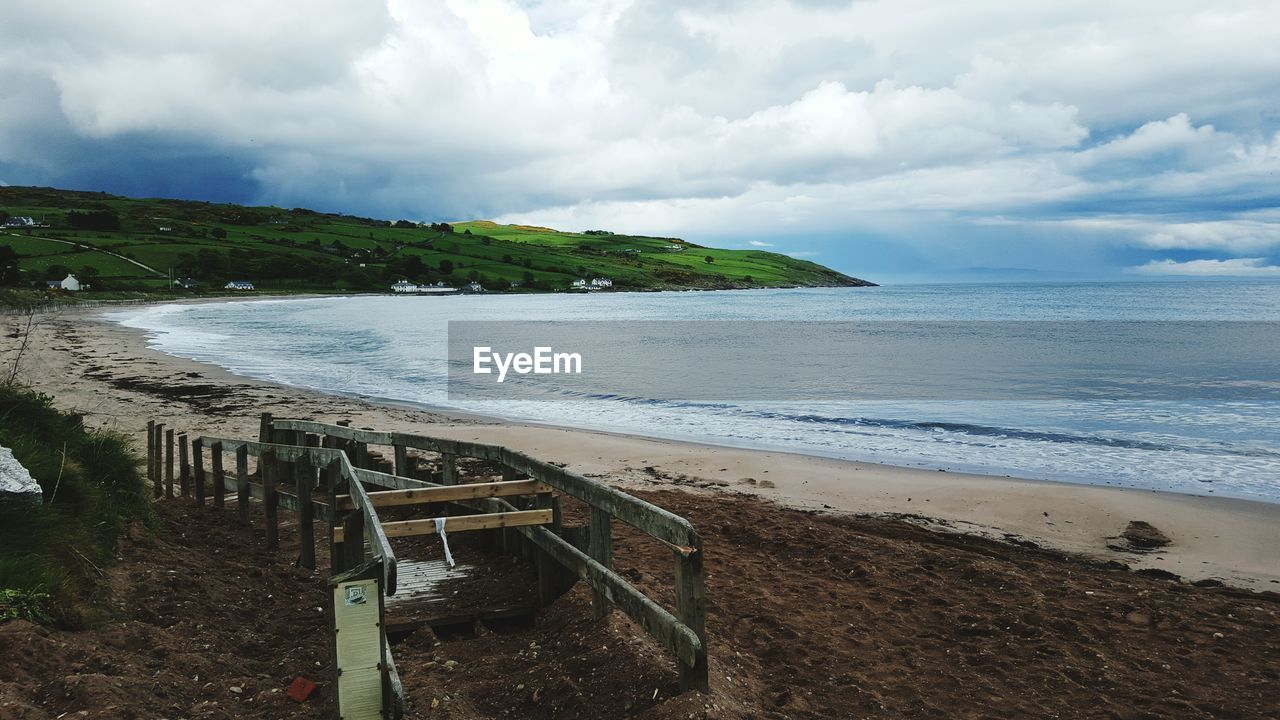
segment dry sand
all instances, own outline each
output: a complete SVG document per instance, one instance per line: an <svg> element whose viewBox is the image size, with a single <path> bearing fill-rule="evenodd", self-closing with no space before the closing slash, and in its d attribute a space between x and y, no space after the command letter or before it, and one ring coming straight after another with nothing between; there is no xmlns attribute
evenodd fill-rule
<svg viewBox="0 0 1280 720"><path fill-rule="evenodd" d="M101 320L102 310L64 313L41 317L21 362L20 380L54 397L59 407L85 414L87 424L125 432L143 443L145 422L152 418L189 433L234 436L253 436L261 412L327 421L350 419L358 426L504 444L610 483L633 488L684 487L757 495L789 506L830 512L908 516L925 525L1051 548L1176 574L1189 581L1214 578L1229 584L1258 590L1280 590L1280 504L923 470L523 424L374 403L242 378L210 365L171 357L148 348L141 334ZM1171 544L1151 554L1135 552L1116 539L1133 519L1150 523L1170 538ZM18 342L13 333L21 318L4 315L0 368L8 367Z"/></svg>

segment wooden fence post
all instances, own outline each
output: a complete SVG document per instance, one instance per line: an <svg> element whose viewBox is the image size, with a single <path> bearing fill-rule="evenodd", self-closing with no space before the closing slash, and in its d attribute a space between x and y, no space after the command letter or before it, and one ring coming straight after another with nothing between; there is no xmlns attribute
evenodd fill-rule
<svg viewBox="0 0 1280 720"><path fill-rule="evenodd" d="M205 473L203 468L202 447L201 439L197 438L191 441L191 449L194 468L195 497L197 506L203 506L205 501Z"/></svg>
<svg viewBox="0 0 1280 720"><path fill-rule="evenodd" d="M250 524L249 513L250 489L248 466L248 448L242 444L236 451L237 493L237 499L238 519L240 524L246 526Z"/></svg>
<svg viewBox="0 0 1280 720"><path fill-rule="evenodd" d="M179 483L180 495L185 496L190 495L190 489L191 469L189 464L188 447L188 436L184 433L177 437L179 454Z"/></svg>
<svg viewBox="0 0 1280 720"><path fill-rule="evenodd" d="M273 415L268 412L262 412L260 418L259 441L263 443L268 443L272 442Z"/></svg>
<svg viewBox="0 0 1280 720"><path fill-rule="evenodd" d="M153 450L155 454L154 466L155 472L153 484L153 497L158 499L163 495L163 442L165 425L162 423L157 423L154 427L155 439L153 443Z"/></svg>
<svg viewBox="0 0 1280 720"><path fill-rule="evenodd" d="M356 510L347 514L344 520L344 539L342 545L343 571L355 568L362 562L364 551L365 518L363 510Z"/></svg>
<svg viewBox="0 0 1280 720"><path fill-rule="evenodd" d="M155 426L154 420L148 420L146 430L147 437L146 446L147 468L147 477L148 481L154 483L156 475L155 456L154 448L155 438L154 430Z"/></svg>
<svg viewBox="0 0 1280 720"><path fill-rule="evenodd" d="M314 483L314 472L308 456L303 456L294 466L294 477L298 507L298 532L300 547L299 562L300 566L309 569L315 569L314 513L312 502L312 487Z"/></svg>
<svg viewBox="0 0 1280 720"><path fill-rule="evenodd" d="M407 446L402 445L393 445L394 457L394 465L393 474L403 477L412 477L412 469L410 465Z"/></svg>
<svg viewBox="0 0 1280 720"><path fill-rule="evenodd" d="M561 576L561 567L550 557L546 551L529 543L533 548L537 576L538 598L539 607L545 607L551 604L558 595L558 591L562 583ZM540 493L534 497L534 509L552 509L554 519L555 511L553 506L555 502L551 493Z"/></svg>
<svg viewBox="0 0 1280 720"><path fill-rule="evenodd" d="M275 460L274 453L268 451L260 454L259 461L263 482L264 496L264 507L266 518L266 541L268 549L274 550L278 548L279 543L278 530L278 500L277 481L279 474L279 467Z"/></svg>
<svg viewBox="0 0 1280 720"><path fill-rule="evenodd" d="M174 454L175 432L173 429L168 429L165 435L165 458L164 462L165 488L165 494L168 499L174 498Z"/></svg>
<svg viewBox="0 0 1280 720"><path fill-rule="evenodd" d="M612 554L611 533L611 516L605 511L592 505L589 533L589 555L606 568L612 568L611 559ZM611 608L605 594L596 589L593 593L593 610L596 618L602 618L609 614Z"/></svg>
<svg viewBox="0 0 1280 720"><path fill-rule="evenodd" d="M218 508L225 508L225 477L223 465L223 455L221 442L213 443L210 448L211 458L211 471L213 483L213 490L214 506Z"/></svg>
<svg viewBox="0 0 1280 720"><path fill-rule="evenodd" d="M675 562L675 582L677 615L681 622L692 630L698 636L702 647L698 652L694 664L688 665L678 660L681 690L708 691L707 641L705 627L706 603L701 542L699 540L693 547L693 552L685 555L678 551L674 552Z"/></svg>
<svg viewBox="0 0 1280 720"><path fill-rule="evenodd" d="M454 485L458 483L456 460L456 455L445 453L442 454L441 465L442 469L441 484L446 485Z"/></svg>

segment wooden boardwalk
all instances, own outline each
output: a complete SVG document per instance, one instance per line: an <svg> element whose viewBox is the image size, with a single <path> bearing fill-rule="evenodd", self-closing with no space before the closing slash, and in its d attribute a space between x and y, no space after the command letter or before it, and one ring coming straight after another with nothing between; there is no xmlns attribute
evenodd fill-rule
<svg viewBox="0 0 1280 720"><path fill-rule="evenodd" d="M536 570L528 563L513 564L511 557L467 552L452 569L441 557L422 560L403 559L399 561L398 592L385 598L388 632L410 631L426 624L435 628L464 626L480 622L530 616L537 610L537 599L535 590Z"/></svg>

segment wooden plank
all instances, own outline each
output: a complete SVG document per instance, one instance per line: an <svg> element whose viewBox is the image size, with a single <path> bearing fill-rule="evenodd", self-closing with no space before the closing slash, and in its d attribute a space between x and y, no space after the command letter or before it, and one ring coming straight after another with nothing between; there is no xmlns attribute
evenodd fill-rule
<svg viewBox="0 0 1280 720"><path fill-rule="evenodd" d="M179 488L181 496L188 496L190 492L191 469L190 469L188 453L188 438L185 433L178 436L179 466Z"/></svg>
<svg viewBox="0 0 1280 720"><path fill-rule="evenodd" d="M612 569L612 560L611 518L609 514L600 508L592 507L590 512L589 547L589 554L597 563L606 568ZM592 606L594 614L597 619L602 618L609 614L611 608L608 601L607 592L603 589L594 589Z"/></svg>
<svg viewBox="0 0 1280 720"><path fill-rule="evenodd" d="M295 513L299 511L299 501L295 494L282 490L277 486L276 495L278 508ZM253 500L265 503L265 489L262 484L251 481L248 485L248 495ZM327 511L328 505L313 498L311 502L313 511L317 515L322 515ZM225 480L227 490L239 492L238 479L228 476Z"/></svg>
<svg viewBox="0 0 1280 720"><path fill-rule="evenodd" d="M480 498L546 493L551 493L551 487L535 480L523 480L510 482L472 483L471 484L423 488L414 488L367 492L369 497L375 507L384 507L468 500ZM354 505L348 495L341 495L336 498L337 508L341 510L353 509Z"/></svg>
<svg viewBox="0 0 1280 720"><path fill-rule="evenodd" d="M201 438L197 438L191 441L191 449L194 468L195 494L196 506L203 506L205 501L205 475L203 467L203 450Z"/></svg>
<svg viewBox="0 0 1280 720"><path fill-rule="evenodd" d="M645 629L649 634L675 654L680 661L693 666L697 661L697 653L703 644L695 633L667 610L653 601L612 570L601 565L585 553L545 527L535 526L519 528L520 532L549 554L558 563L594 589L601 589L613 604ZM510 503L500 497L474 501L476 505L495 512L511 509Z"/></svg>
<svg viewBox="0 0 1280 720"><path fill-rule="evenodd" d="M550 555L557 562L567 568L594 589L600 589L610 602L634 620L659 642L669 649L683 662L691 665L695 663L702 643L696 634L665 609L646 596L610 569L603 566L575 547L543 527L521 528L522 533ZM494 499L483 502L498 503L503 501Z"/></svg>
<svg viewBox="0 0 1280 720"><path fill-rule="evenodd" d="M456 532L546 524L551 522L552 514L550 510L529 510L449 517L444 528L447 533ZM434 519L417 519L405 521L382 523L382 528L387 537L404 537L436 534ZM338 538L345 543L345 532Z"/></svg>
<svg viewBox="0 0 1280 720"><path fill-rule="evenodd" d="M502 462L532 478L540 480L569 495L577 498L640 530L677 546L689 546L697 536L691 524L685 519L657 506L603 484L515 451L503 450Z"/></svg>
<svg viewBox="0 0 1280 720"><path fill-rule="evenodd" d="M214 443L210 446L211 462L211 468L213 479L213 503L216 508L223 508L225 504L225 475L223 465L223 449L221 443Z"/></svg>
<svg viewBox="0 0 1280 720"><path fill-rule="evenodd" d="M174 429L167 429L165 435L165 447L164 464L165 486L165 494L168 499L174 498L174 455L175 433Z"/></svg>
<svg viewBox="0 0 1280 720"><path fill-rule="evenodd" d="M547 483L558 490L604 510L614 517L671 544L687 548L693 544L697 536L691 524L685 519L668 511L603 484L534 458L523 453L497 446L405 434L368 431L308 421L279 419L275 421L275 427L327 434L371 444L396 445L446 454L446 474L448 455L472 457L498 461L518 472ZM451 484L446 476L443 484Z"/></svg>
<svg viewBox="0 0 1280 720"><path fill-rule="evenodd" d="M239 524L247 527L250 523L249 513L250 487L248 468L248 449L242 446L235 450L236 460L236 485L238 518Z"/></svg>

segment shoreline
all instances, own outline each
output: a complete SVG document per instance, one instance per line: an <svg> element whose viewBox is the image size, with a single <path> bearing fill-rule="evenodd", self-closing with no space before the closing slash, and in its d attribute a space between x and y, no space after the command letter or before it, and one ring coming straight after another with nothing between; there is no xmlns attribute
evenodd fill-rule
<svg viewBox="0 0 1280 720"><path fill-rule="evenodd" d="M107 307L71 310L43 319L24 358L22 380L52 397L59 406L86 414L86 424L117 430L141 441L146 420L154 417L183 432L240 435L256 433L259 412L327 420L350 419L354 425L507 445L624 488L677 487L713 499L718 493L745 494L798 509L838 514L866 514L903 518L934 529L971 534L1123 563L1134 569L1171 572L1188 581L1211 579L1255 590L1280 590L1280 562L1273 555L1280 542L1280 503L911 468L770 450L756 450L530 423L322 392L238 376L217 366L167 355L147 347L146 333L101 318ZM1172 539L1172 545L1147 554L1117 550L1116 540L1131 519L1152 523ZM237 298L211 298L194 302L242 301Z"/></svg>

